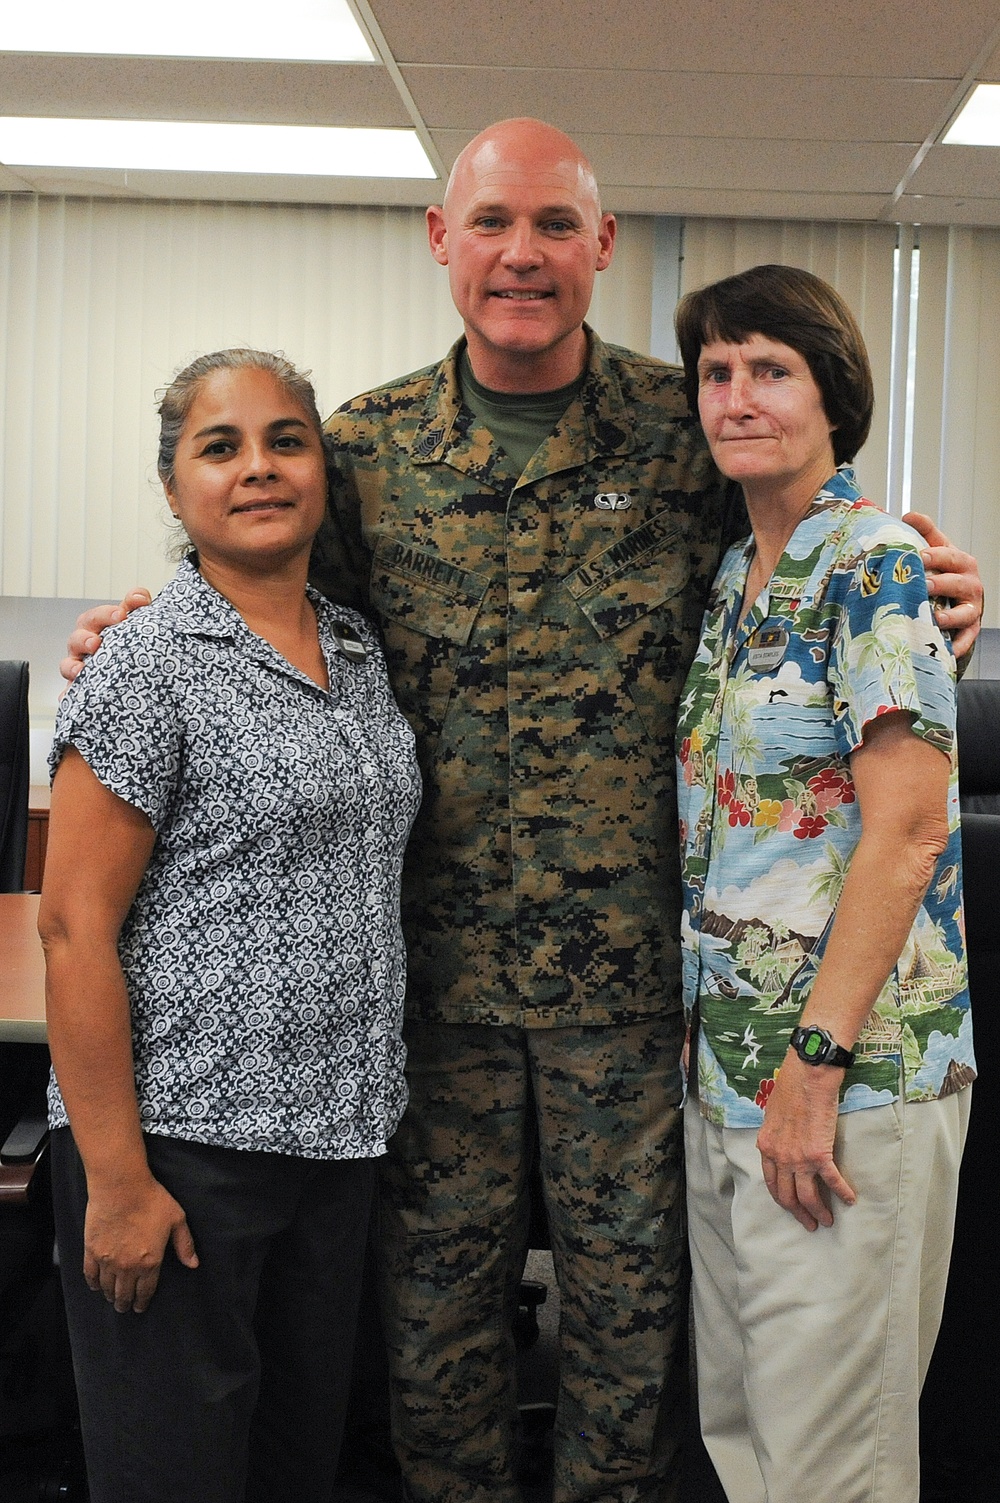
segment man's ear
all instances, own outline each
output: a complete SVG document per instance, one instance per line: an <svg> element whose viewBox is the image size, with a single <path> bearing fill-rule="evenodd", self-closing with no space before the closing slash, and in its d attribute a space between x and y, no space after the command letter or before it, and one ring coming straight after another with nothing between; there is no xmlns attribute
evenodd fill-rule
<svg viewBox="0 0 1000 1503"><path fill-rule="evenodd" d="M613 253L617 228L616 220L613 214L605 212L602 216L598 231L599 250L596 270L601 271L607 268L611 261Z"/></svg>
<svg viewBox="0 0 1000 1503"><path fill-rule="evenodd" d="M440 265L444 266L448 265L447 232L444 213L442 206L432 205L426 210L426 218L430 250L434 258Z"/></svg>

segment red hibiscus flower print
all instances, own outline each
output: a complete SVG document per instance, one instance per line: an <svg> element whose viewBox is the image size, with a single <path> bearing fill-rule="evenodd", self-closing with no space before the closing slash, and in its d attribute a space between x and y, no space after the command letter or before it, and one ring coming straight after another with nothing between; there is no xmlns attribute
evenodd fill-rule
<svg viewBox="0 0 1000 1503"><path fill-rule="evenodd" d="M759 1087L755 1096L755 1103L763 1110L766 1106L775 1085L775 1079L772 1077L760 1081Z"/></svg>

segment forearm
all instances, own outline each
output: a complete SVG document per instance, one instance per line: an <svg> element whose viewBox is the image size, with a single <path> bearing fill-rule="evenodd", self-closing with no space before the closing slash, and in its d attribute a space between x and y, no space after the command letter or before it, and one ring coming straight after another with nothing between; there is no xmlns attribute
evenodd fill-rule
<svg viewBox="0 0 1000 1503"><path fill-rule="evenodd" d="M129 1001L114 942L79 933L51 920L43 941L46 954L46 996L49 1042L55 1073L92 1194L97 1189L112 1190L148 1176L135 1089Z"/></svg>
<svg viewBox="0 0 1000 1503"><path fill-rule="evenodd" d="M854 852L835 915L825 954L801 1016L801 1024L825 1027L842 1046L853 1046L884 984L898 960L934 870L941 843L931 835L902 844L889 830L864 831Z"/></svg>
<svg viewBox="0 0 1000 1503"><path fill-rule="evenodd" d="M852 1047L902 950L940 854L947 842L948 761L940 752L912 734L907 716L893 713L867 727L865 743L850 759L862 824L816 979L801 1013L800 1023L825 1028L840 1046ZM758 1138L764 1176L773 1198L810 1230L833 1221L823 1193L829 1190L850 1205L855 1197L833 1160L842 1068L807 1063L790 1049L781 1065Z"/></svg>

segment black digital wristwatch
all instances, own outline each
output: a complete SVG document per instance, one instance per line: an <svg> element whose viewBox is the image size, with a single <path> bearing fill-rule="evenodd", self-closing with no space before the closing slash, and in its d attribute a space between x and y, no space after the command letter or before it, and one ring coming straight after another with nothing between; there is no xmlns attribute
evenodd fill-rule
<svg viewBox="0 0 1000 1503"><path fill-rule="evenodd" d="M838 1045L827 1030L814 1026L800 1026L795 1028L791 1035L790 1044L802 1061L810 1065L825 1065L844 1068L849 1068L855 1062L855 1053Z"/></svg>

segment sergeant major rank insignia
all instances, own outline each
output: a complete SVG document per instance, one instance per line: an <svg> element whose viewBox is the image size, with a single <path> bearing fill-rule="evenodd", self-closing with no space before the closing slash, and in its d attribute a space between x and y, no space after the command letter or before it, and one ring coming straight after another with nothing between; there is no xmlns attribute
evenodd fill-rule
<svg viewBox="0 0 1000 1503"><path fill-rule="evenodd" d="M444 436L444 428L436 428L427 432L414 447L414 455L419 458L426 458L434 451Z"/></svg>
<svg viewBox="0 0 1000 1503"><path fill-rule="evenodd" d="M594 505L597 509L608 510L628 510L631 506L631 496L625 493L608 492L595 494Z"/></svg>

